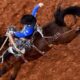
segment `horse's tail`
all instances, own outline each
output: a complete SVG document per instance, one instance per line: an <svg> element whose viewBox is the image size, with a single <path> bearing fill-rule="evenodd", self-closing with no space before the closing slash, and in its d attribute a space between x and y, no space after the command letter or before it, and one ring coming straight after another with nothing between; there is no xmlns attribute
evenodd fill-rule
<svg viewBox="0 0 80 80"><path fill-rule="evenodd" d="M68 7L62 10L61 8L58 8L56 12L55 13L54 18L55 16L55 23L59 25L60 26L65 26L66 25L64 21L64 18L65 16L70 14L71 15L76 16L80 16L80 7L78 6L71 6L69 7Z"/></svg>

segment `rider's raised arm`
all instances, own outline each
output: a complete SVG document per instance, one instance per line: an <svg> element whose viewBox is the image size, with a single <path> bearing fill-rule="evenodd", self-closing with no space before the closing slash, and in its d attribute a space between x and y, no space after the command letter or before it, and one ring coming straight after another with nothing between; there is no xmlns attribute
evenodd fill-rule
<svg viewBox="0 0 80 80"><path fill-rule="evenodd" d="M41 3L39 3L39 4L35 6L32 12L32 14L35 18L36 16L36 15L40 7L41 7L45 4Z"/></svg>
<svg viewBox="0 0 80 80"><path fill-rule="evenodd" d="M63 1L64 0L57 0L54 11L55 12L59 9L61 9L61 5Z"/></svg>

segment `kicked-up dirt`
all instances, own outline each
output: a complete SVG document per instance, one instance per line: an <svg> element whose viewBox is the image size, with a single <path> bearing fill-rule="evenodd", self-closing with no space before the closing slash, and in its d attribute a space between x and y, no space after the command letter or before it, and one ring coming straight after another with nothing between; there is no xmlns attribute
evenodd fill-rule
<svg viewBox="0 0 80 80"><path fill-rule="evenodd" d="M52 49L51 49L43 56L41 56L41 57L37 59L27 63L28 64L24 63L18 73L16 80L80 80L80 35L76 37L76 38L66 45L61 44L57 45L53 45ZM17 26L18 29L22 28L22 26L19 22L20 19L23 14L31 13L32 10L34 6L40 2L42 2L44 3L44 7L39 9L39 11L37 15L38 24L41 26L47 23L52 20L52 18L57 0L0 0L0 35L4 35L8 26L12 24L16 26ZM80 0L64 0L62 4L62 8L66 8L67 6L74 5L80 5ZM10 74L12 69L11 70L1 77L0 80L8 80L9 74ZM77 23L79 24L80 20L78 17ZM67 20L71 21L71 17L70 19L69 16Z"/></svg>

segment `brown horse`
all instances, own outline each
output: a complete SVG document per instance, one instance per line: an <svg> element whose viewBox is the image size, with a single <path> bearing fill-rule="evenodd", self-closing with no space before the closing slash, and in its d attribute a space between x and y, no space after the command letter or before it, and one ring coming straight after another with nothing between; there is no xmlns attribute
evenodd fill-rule
<svg viewBox="0 0 80 80"><path fill-rule="evenodd" d="M39 50L44 51L45 51L45 52L49 50L51 48L47 45L51 44L55 44L59 43L57 44L64 43L62 44L68 43L72 40L80 33L80 29L79 28L71 29L67 28L69 27L60 27L56 24L55 24L52 22L46 25L45 26L44 28L43 26L43 32L44 36L53 36L50 38L46 38L40 37L42 36L38 33L37 32L34 36L34 40L33 43L37 46ZM1 76L5 73L10 69L13 67L14 67L14 69L10 76L10 80L15 80L16 77L19 70L21 66L24 62L19 56L18 60L17 58L15 62L15 59L13 63L9 61L9 57L10 57L14 58L10 55L8 57L8 51L6 56L5 54L6 63L5 61L1 69L0 70L0 76ZM42 55L40 53L33 48L29 51L27 51L25 55L24 55L27 60L30 61L38 58ZM60 33L58 36L57 33Z"/></svg>
<svg viewBox="0 0 80 80"><path fill-rule="evenodd" d="M42 37L39 33L37 33L34 35L34 39L33 43L37 46L39 50L47 52L50 48L49 45L52 44L58 44L62 43L63 44L68 43L76 37L80 32L80 28L71 29L65 26L59 26L59 24L58 24L53 21L51 22L50 22L44 26L43 26L42 30L43 30L44 37ZM15 60L12 56L12 55L9 54L9 56L7 51L7 55L4 56L6 57L5 60L6 58L5 62L3 64L2 68L0 68L0 76L2 76L4 74L13 67L14 67L14 69L12 73L10 75L10 79L8 80L15 80L16 77L21 66L24 62L20 57ZM30 61L31 61L40 57L41 57L41 54L38 54L40 53L33 48L31 48L31 50L26 52L26 54L24 55L27 60ZM2 40L6 39L4 37L0 39L2 43L4 41ZM13 58L13 62L11 61L10 63L9 59L10 59ZM46 35L47 37L46 39L45 37ZM6 45L7 47L7 44Z"/></svg>

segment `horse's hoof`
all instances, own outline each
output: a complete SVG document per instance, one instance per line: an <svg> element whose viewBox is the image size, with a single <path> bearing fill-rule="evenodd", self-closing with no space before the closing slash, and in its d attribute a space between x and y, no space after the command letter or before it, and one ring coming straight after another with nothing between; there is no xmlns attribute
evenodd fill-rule
<svg viewBox="0 0 80 80"><path fill-rule="evenodd" d="M40 54L43 55L46 53L43 51L41 51Z"/></svg>
<svg viewBox="0 0 80 80"><path fill-rule="evenodd" d="M47 45L51 48L52 46L53 48L53 44L52 44Z"/></svg>

